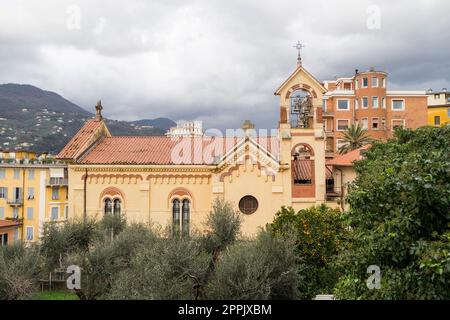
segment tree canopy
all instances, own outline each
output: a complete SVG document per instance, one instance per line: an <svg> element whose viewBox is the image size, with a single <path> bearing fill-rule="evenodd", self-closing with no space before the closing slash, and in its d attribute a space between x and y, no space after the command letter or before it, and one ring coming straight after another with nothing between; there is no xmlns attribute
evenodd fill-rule
<svg viewBox="0 0 450 320"><path fill-rule="evenodd" d="M425 127L414 131L402 129L396 131L394 138L385 143L375 143L365 155L365 159L355 163L357 178L350 186L347 200L351 207L346 217L353 231L348 250L342 252L338 263L345 272L336 289L337 297L348 298L420 299L450 298L450 266L449 243L450 201L450 126L438 128ZM378 265L382 273L380 290L368 290L366 283L368 265Z"/></svg>

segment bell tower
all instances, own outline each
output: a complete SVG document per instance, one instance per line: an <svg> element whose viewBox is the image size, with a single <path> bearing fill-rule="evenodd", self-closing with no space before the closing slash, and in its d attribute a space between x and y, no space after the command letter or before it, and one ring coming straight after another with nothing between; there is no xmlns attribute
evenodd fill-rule
<svg viewBox="0 0 450 320"><path fill-rule="evenodd" d="M300 50L305 47L300 43L296 43L295 47L298 51L296 70L281 84L275 93L279 98L280 117L279 122L280 158L282 164L288 164L290 169L286 180L285 189L291 190L291 196L293 203L308 203L313 202L317 204L325 202L326 193L325 159L326 141L324 133L322 115L322 98L327 89L309 72L304 68Z"/></svg>

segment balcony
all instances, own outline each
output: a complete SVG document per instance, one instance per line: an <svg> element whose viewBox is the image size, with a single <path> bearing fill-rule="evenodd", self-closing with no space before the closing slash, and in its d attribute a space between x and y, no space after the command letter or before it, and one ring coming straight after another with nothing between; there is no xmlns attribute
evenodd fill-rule
<svg viewBox="0 0 450 320"><path fill-rule="evenodd" d="M332 112L331 112L326 111L322 112L322 117L325 118L330 118L334 117L334 113Z"/></svg>
<svg viewBox="0 0 450 320"><path fill-rule="evenodd" d="M16 198L18 199L9 199L7 200L7 204L13 207L21 207L23 204L23 199Z"/></svg>
<svg viewBox="0 0 450 320"><path fill-rule="evenodd" d="M55 178L51 178L47 181L46 185L52 187L57 186L59 187L68 186L68 179L66 178L57 178L53 177Z"/></svg>

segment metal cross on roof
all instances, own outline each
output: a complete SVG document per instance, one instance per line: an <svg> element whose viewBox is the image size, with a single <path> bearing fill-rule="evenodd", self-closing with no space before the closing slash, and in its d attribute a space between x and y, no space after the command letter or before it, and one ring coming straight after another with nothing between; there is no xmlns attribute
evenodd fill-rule
<svg viewBox="0 0 450 320"><path fill-rule="evenodd" d="M301 66L302 65L301 50L306 47L304 46L306 45L302 44L299 40L293 47L297 49L298 51L297 62L297 66Z"/></svg>

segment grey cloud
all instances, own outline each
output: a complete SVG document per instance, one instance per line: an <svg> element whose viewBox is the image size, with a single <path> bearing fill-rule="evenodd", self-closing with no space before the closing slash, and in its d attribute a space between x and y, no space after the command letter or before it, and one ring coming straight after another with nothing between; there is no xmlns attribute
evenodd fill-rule
<svg viewBox="0 0 450 320"><path fill-rule="evenodd" d="M279 84L295 69L296 52L292 46L298 38L306 44L303 54L305 66L320 80L332 79L336 76L351 76L356 68L363 70L372 66L389 72L391 89L421 89L450 87L450 42L447 35L450 25L447 15L450 6L447 0L351 1L301 1L295 0L273 1L209 1L205 0L183 1L137 1L42 0L38 1L0 1L0 82L28 83L59 93L83 107L91 109L98 98L103 98L106 114L110 117L129 120L165 116L175 119L203 119L205 127L238 127L244 119L250 119L261 127L273 127L277 125L278 100L273 94ZM371 5L378 5L381 13L381 30L369 30L366 25L368 15L366 10ZM76 4L81 10L81 29L69 30L66 25L68 17L67 8Z"/></svg>

